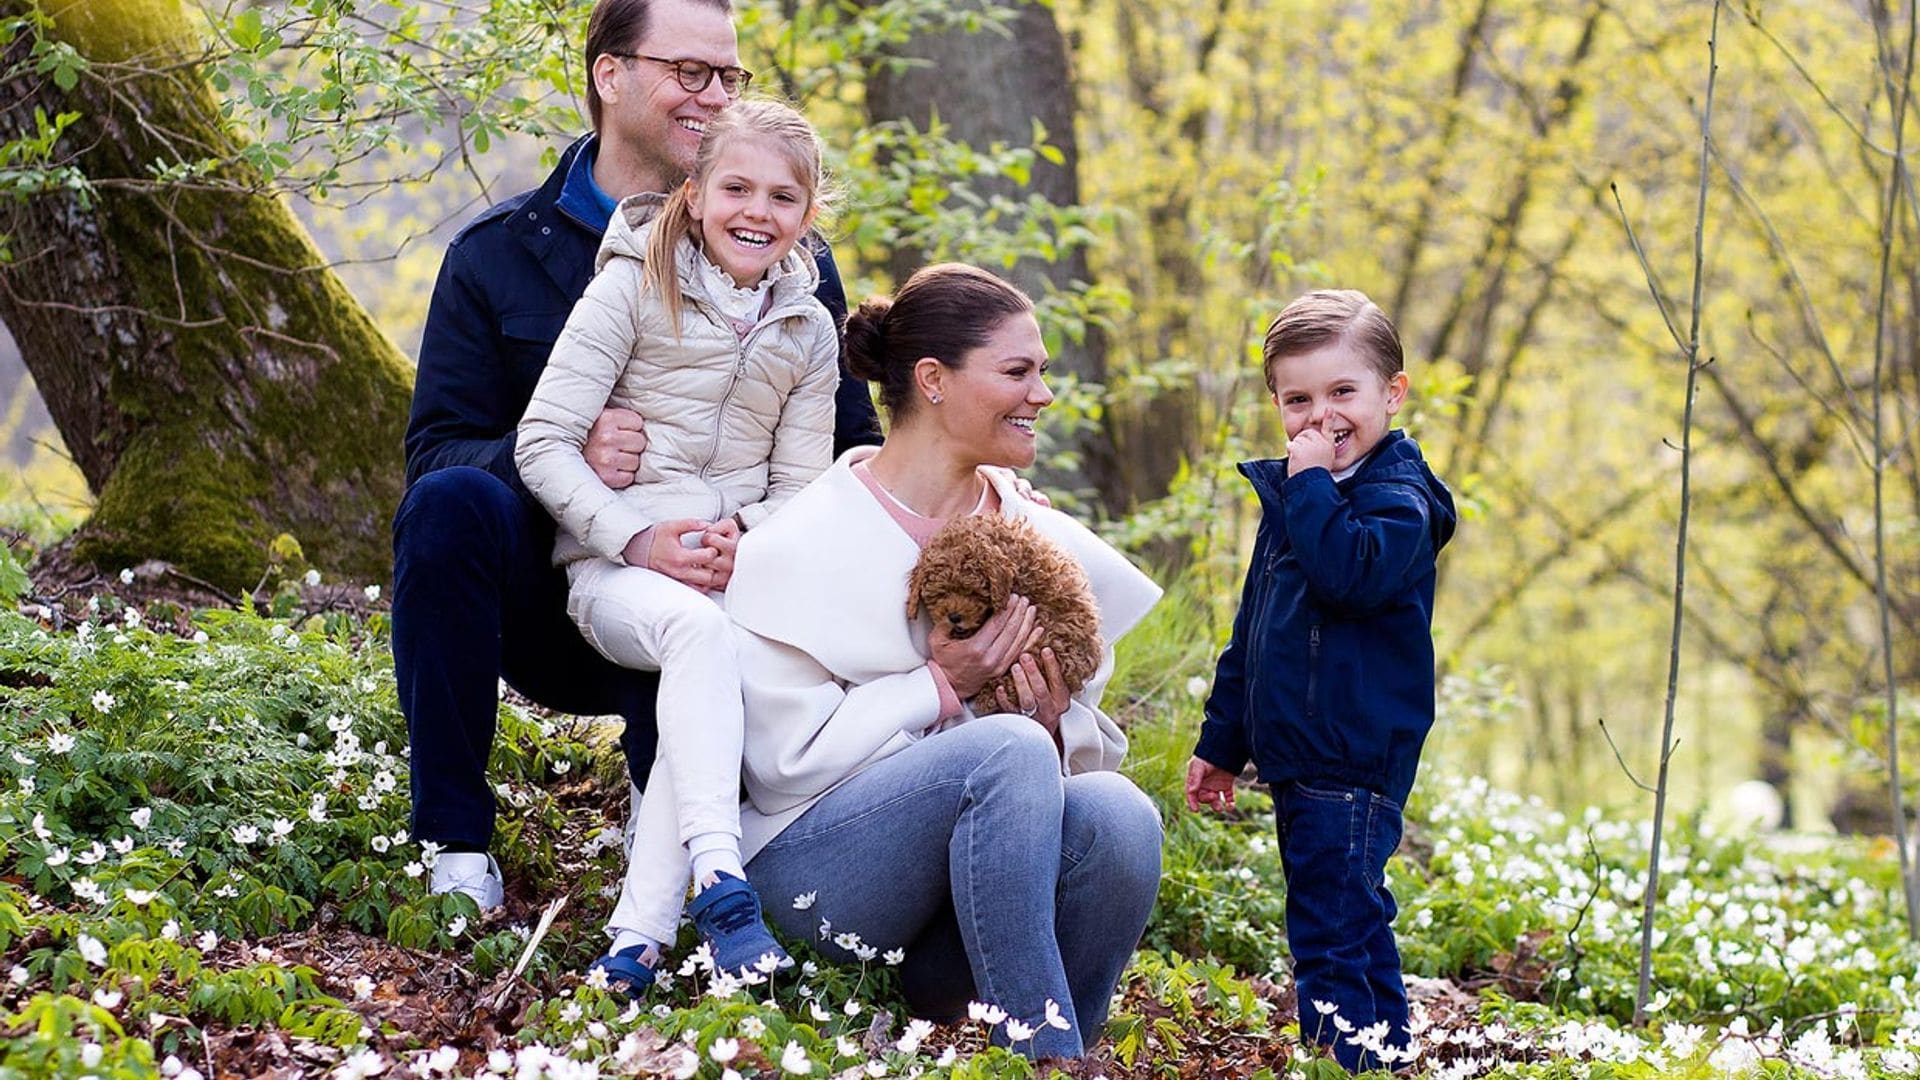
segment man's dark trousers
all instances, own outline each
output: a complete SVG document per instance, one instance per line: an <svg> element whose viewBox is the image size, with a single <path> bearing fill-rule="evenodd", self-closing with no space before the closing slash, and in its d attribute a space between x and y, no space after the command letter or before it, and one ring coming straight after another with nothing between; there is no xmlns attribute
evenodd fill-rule
<svg viewBox="0 0 1920 1080"><path fill-rule="evenodd" d="M411 773L415 796L414 834L457 850L486 851L491 839L496 808L485 768L495 732L498 677L543 706L567 713L626 717L621 743L630 776L645 781L657 744L653 705L659 675L619 667L593 651L566 614L566 573L552 565L553 520L486 470L462 466L432 472L412 484L396 517L393 646L402 707L410 722ZM416 751L422 745L438 748L431 762Z"/></svg>

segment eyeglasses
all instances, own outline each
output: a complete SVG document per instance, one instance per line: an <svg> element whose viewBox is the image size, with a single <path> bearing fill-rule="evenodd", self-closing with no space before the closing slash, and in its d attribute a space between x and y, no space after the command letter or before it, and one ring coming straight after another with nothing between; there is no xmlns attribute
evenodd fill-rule
<svg viewBox="0 0 1920 1080"><path fill-rule="evenodd" d="M608 55L631 60L645 60L665 65L673 69L679 83L687 92L696 94L704 91L717 75L728 99L738 99L753 78L752 72L737 66L718 67L697 59L674 59L621 52L609 51Z"/></svg>

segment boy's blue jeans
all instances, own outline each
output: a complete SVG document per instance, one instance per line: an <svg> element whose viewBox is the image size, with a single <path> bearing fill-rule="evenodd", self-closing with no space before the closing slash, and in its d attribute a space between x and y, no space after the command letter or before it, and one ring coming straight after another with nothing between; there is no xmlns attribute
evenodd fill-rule
<svg viewBox="0 0 1920 1080"><path fill-rule="evenodd" d="M994 1004L1037 1030L1012 1048L1033 1057L1080 1057L1101 1034L1113 994L1145 926L1160 883L1162 831L1155 806L1134 784L1116 772L1094 772L1061 777L1058 750L1045 730L1028 717L995 714L928 736L859 772L819 800L747 863L748 877L764 900L768 917L787 934L810 940L835 961L860 962L845 947L821 936L851 931L876 950L903 948L902 989L914 1014L941 1021L965 1018L970 1000ZM1065 1028L1045 1023L1047 1001L1054 1002ZM1005 1024L993 1029L994 1042L1008 1046ZM806 908L795 908L793 897L810 895Z"/></svg>
<svg viewBox="0 0 1920 1080"><path fill-rule="evenodd" d="M1292 782L1274 791L1278 834L1288 890L1286 901L1287 934L1294 961L1301 1037L1330 1047L1340 1064L1355 1072L1383 1066L1376 1056L1352 1040L1367 1027L1384 1023L1387 1029L1379 1044L1400 1049L1407 1043L1408 1005L1391 923L1398 909L1384 882L1384 867L1402 837L1402 809L1396 803L1367 789L1336 784Z"/></svg>

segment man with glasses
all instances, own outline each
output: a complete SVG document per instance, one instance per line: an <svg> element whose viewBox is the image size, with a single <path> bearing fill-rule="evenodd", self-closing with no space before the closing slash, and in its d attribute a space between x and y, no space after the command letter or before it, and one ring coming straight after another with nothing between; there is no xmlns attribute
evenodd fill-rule
<svg viewBox="0 0 1920 1080"><path fill-rule="evenodd" d="M583 641L565 609L566 577L550 563L555 524L524 489L514 464L515 429L556 338L593 273L595 252L617 202L633 194L669 192L690 170L706 123L747 87L727 0L600 0L591 14L585 50L592 132L569 146L544 184L484 211L451 243L433 293L422 341L406 449L408 489L394 522L393 650L400 703L409 723L414 838L440 846L431 881L433 892L460 891L486 910L503 902L500 870L489 853L496 807L486 774L502 680L540 704L569 713L624 716L622 746L633 782L644 782L654 756L656 674L622 669L599 656ZM641 416L609 408L594 423L583 453L600 478L615 490L631 484L647 441ZM835 450L880 440L878 423L863 381L843 380L838 401ZM838 322L847 308L836 267L825 243L814 243L822 280L818 295Z"/></svg>

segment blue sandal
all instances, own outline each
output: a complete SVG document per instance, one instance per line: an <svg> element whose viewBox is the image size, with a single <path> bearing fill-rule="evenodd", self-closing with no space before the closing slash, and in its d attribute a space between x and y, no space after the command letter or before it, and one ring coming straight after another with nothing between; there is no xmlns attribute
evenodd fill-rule
<svg viewBox="0 0 1920 1080"><path fill-rule="evenodd" d="M770 955L775 968L790 967L793 961L767 928L757 894L750 884L728 873L719 872L715 883L700 892L688 909L695 925L709 946L717 969L737 976L749 971L771 974L763 961Z"/></svg>
<svg viewBox="0 0 1920 1080"><path fill-rule="evenodd" d="M638 999L644 997L648 988L654 983L656 976L654 968L641 962L646 946L634 946L617 953L604 955L589 964L589 972L597 968L604 971L611 987L619 990L630 999Z"/></svg>

